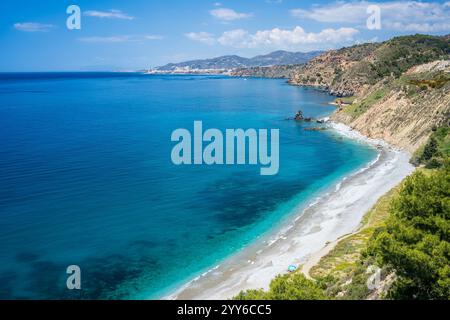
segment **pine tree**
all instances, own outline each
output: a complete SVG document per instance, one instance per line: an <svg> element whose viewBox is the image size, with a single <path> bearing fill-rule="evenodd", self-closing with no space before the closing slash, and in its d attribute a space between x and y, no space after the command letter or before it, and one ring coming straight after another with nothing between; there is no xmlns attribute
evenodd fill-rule
<svg viewBox="0 0 450 320"><path fill-rule="evenodd" d="M437 140L433 137L431 137L429 141L425 147L424 151L422 156L424 161L428 161L429 160L438 153L438 144Z"/></svg>

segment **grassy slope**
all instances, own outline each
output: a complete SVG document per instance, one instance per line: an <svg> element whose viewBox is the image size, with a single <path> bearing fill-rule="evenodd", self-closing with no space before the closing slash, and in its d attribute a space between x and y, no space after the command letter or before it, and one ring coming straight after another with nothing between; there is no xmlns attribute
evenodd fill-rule
<svg viewBox="0 0 450 320"><path fill-rule="evenodd" d="M342 110L353 118L357 118L377 103L382 101L386 97L397 92L401 92L410 100L412 104L420 103L424 95L438 91L450 85L450 76L448 73L442 72L426 72L412 75L408 74L404 74L396 78L390 78L386 79L381 83L374 87L374 90L369 92L368 94L360 99L353 97L348 99L352 104Z"/></svg>

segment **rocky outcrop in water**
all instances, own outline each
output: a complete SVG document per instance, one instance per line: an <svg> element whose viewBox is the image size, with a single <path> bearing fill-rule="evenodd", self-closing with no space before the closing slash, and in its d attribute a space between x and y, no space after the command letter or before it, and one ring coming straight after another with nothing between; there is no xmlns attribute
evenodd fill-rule
<svg viewBox="0 0 450 320"><path fill-rule="evenodd" d="M304 117L302 111L298 111L295 116L294 119L294 120L299 121L305 120L304 119Z"/></svg>

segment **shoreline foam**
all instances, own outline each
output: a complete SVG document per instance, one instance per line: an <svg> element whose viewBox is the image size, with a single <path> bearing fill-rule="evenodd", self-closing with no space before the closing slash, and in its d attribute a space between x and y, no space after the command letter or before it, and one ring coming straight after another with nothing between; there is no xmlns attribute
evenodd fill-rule
<svg viewBox="0 0 450 320"><path fill-rule="evenodd" d="M339 182L331 187L329 192L320 197L313 199L307 207L293 215L289 222L284 224L279 228L259 239L213 268L192 280L166 297L165 299L207 300L224 299L229 299L243 290L260 288L267 289L270 282L276 276L287 272L287 267L292 264L303 265L311 258L317 259L318 253L331 243L348 234L353 232L359 227L363 217L381 196L400 183L405 177L413 172L413 167L409 163L410 155L406 152L393 148L384 141L368 138L346 126L338 123L330 123L330 127L337 133L348 138L377 147L380 151L376 159L363 168L345 177Z"/></svg>

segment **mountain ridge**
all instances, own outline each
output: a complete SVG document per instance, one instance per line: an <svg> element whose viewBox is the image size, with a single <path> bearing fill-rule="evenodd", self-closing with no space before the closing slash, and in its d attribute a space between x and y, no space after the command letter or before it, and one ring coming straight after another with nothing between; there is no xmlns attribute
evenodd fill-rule
<svg viewBox="0 0 450 320"><path fill-rule="evenodd" d="M154 70L161 71L175 71L179 69L215 70L213 69L224 70L229 70L241 68L248 68L262 66L276 66L298 64L303 64L323 53L323 51L299 52L291 52L282 50L278 50L265 55L258 55L251 58L247 58L236 55L228 55L207 59L199 59L186 61L178 63L171 63L154 68Z"/></svg>

